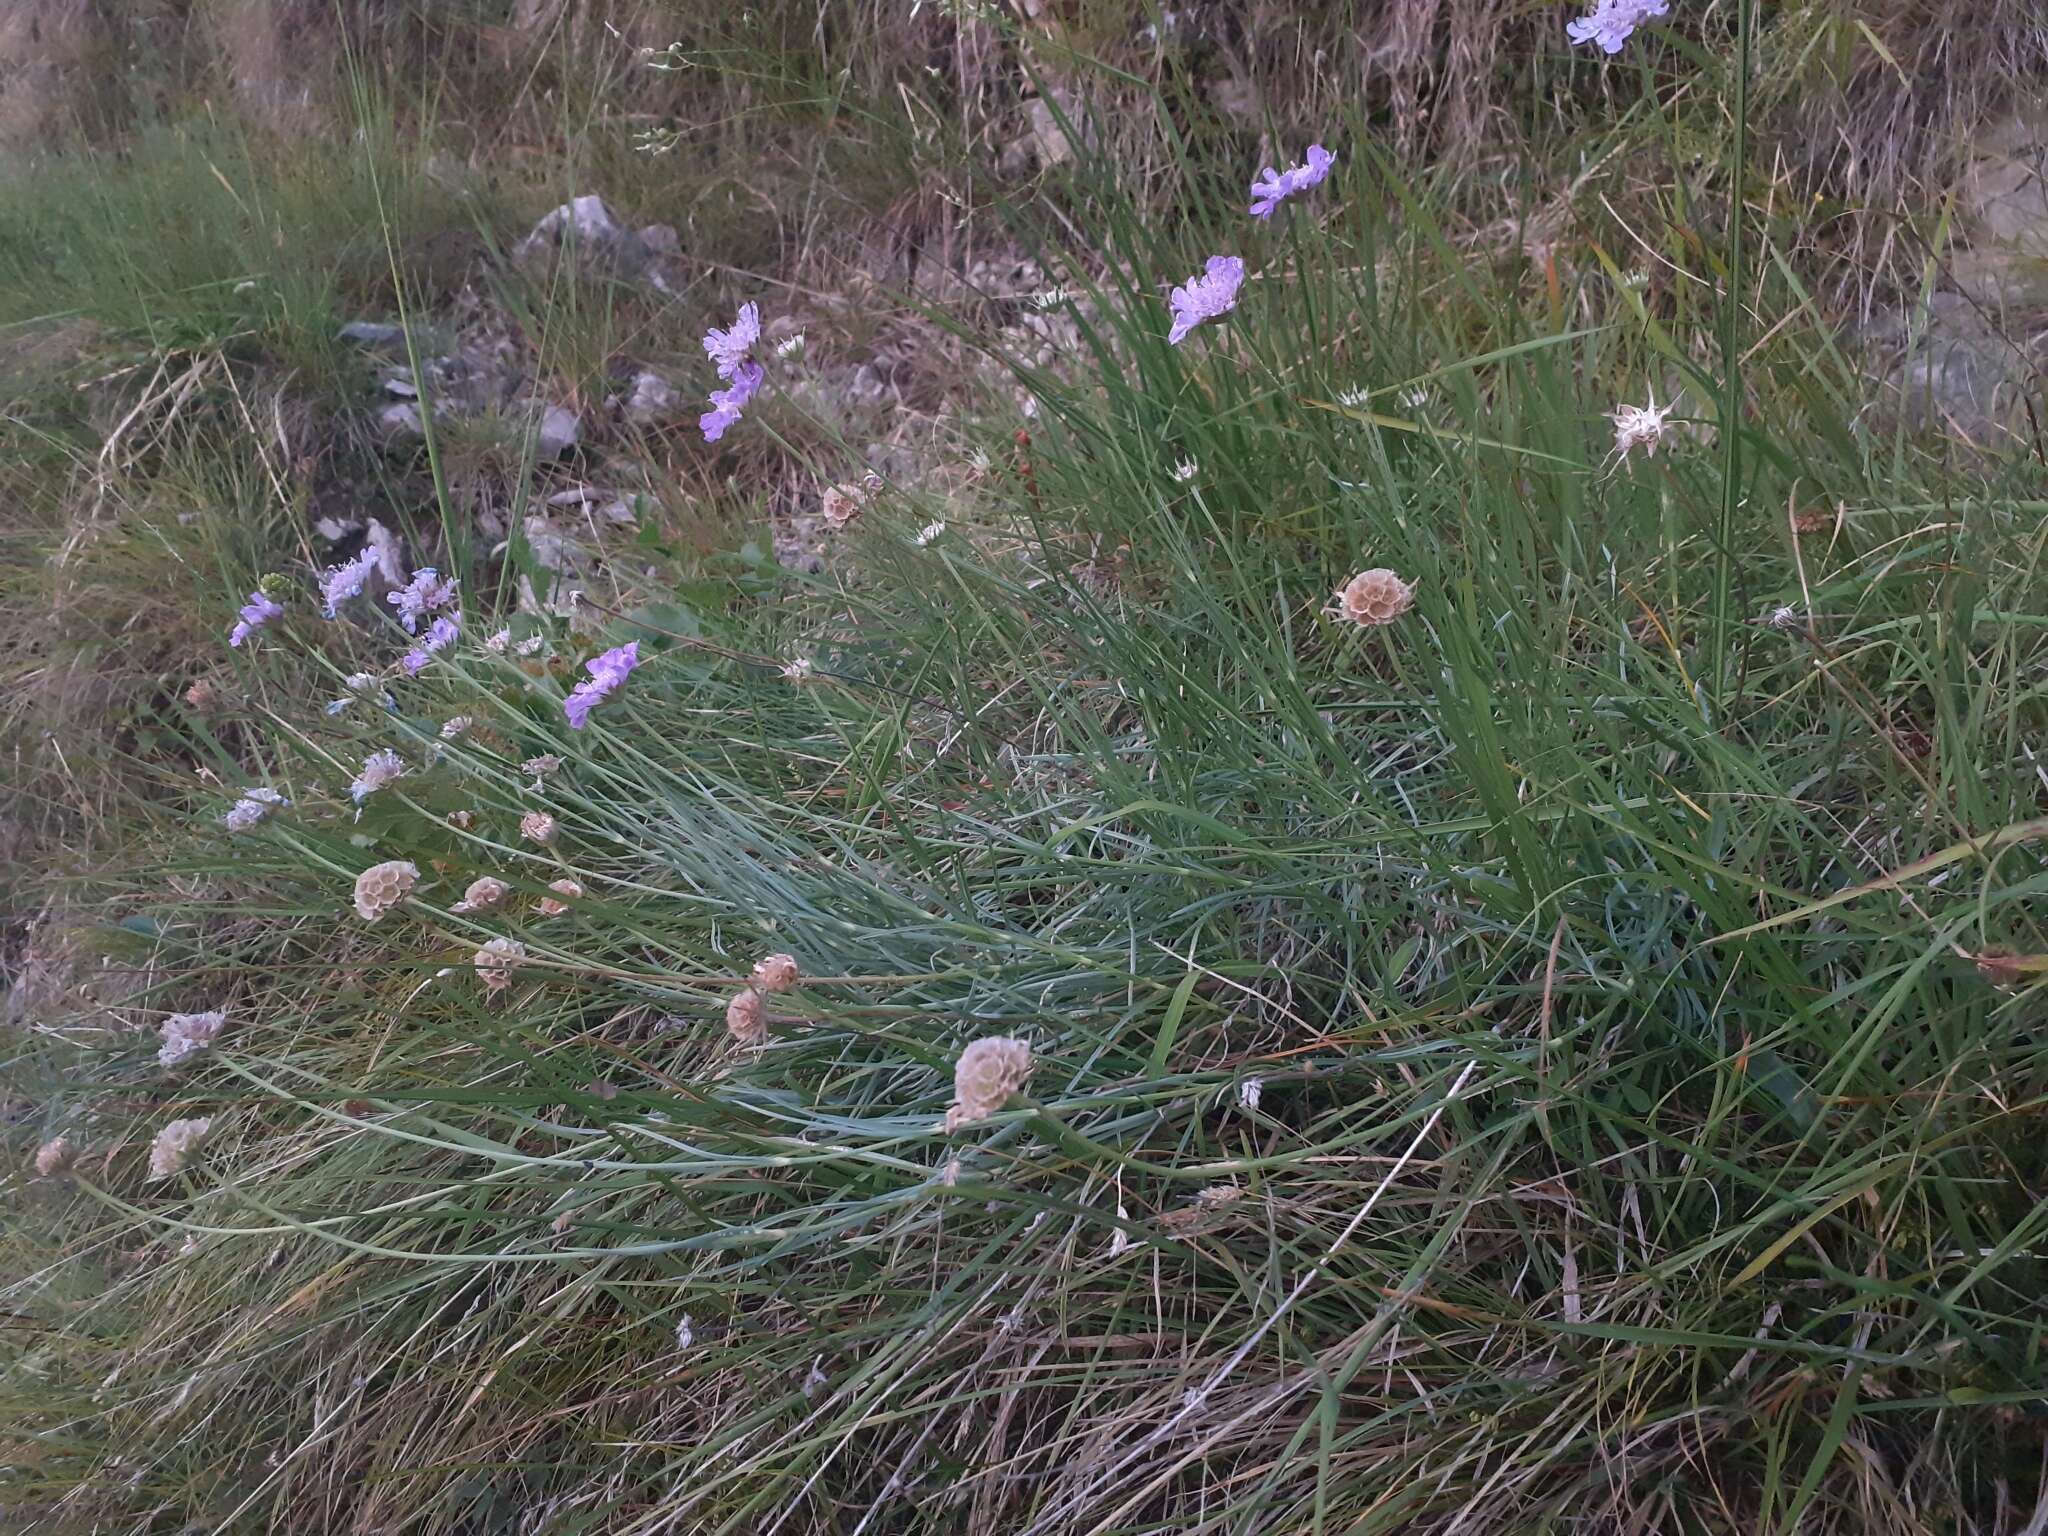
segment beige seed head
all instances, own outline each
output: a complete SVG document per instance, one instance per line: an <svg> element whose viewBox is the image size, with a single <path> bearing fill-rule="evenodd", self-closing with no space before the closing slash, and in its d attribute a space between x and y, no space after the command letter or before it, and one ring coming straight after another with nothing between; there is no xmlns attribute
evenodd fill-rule
<svg viewBox="0 0 2048 1536"><path fill-rule="evenodd" d="M788 991L796 985L802 976L796 959L788 954L772 954L756 962L751 971L751 980L755 989L764 994L776 994Z"/></svg>
<svg viewBox="0 0 2048 1536"><path fill-rule="evenodd" d="M825 522L835 531L843 531L858 515L866 499L866 494L861 487L849 484L841 484L827 488L822 495L822 511Z"/></svg>
<svg viewBox="0 0 2048 1536"><path fill-rule="evenodd" d="M988 1037L972 1042L963 1050L956 1065L954 1110L948 1114L948 1129L985 1119L1001 1110L1011 1097L1025 1088L1033 1071L1031 1051L1027 1041L1006 1037Z"/></svg>
<svg viewBox="0 0 2048 1536"><path fill-rule="evenodd" d="M565 877L551 882L549 888L556 895L540 898L536 903L536 911L543 916L555 916L563 914L570 910L570 903L582 897L583 889L575 879Z"/></svg>
<svg viewBox="0 0 2048 1536"><path fill-rule="evenodd" d="M39 1147L34 1162L36 1173L43 1177L49 1177L68 1169L75 1157L75 1150L67 1137L59 1136L45 1142Z"/></svg>
<svg viewBox="0 0 2048 1536"><path fill-rule="evenodd" d="M419 881L419 870L411 861L392 860L368 868L357 877L354 893L354 909L366 922L375 923L387 912L402 903Z"/></svg>
<svg viewBox="0 0 2048 1536"><path fill-rule="evenodd" d="M727 1006L726 1017L727 1028L733 1039L743 1045L753 1046L765 1043L768 1036L767 1018L761 994L751 987L737 993Z"/></svg>
<svg viewBox="0 0 2048 1536"><path fill-rule="evenodd" d="M459 913L466 913L493 910L502 904L510 894L510 886L495 877L483 876L472 882L466 890L463 899L453 905L452 910Z"/></svg>
<svg viewBox="0 0 2048 1536"><path fill-rule="evenodd" d="M1389 568L1374 568L1359 573L1336 593L1336 608L1340 617L1362 626L1390 625L1410 610L1414 600L1414 587Z"/></svg>
<svg viewBox="0 0 2048 1536"><path fill-rule="evenodd" d="M536 811L523 816L520 823L520 835L526 840L542 846L552 845L558 834L558 824L550 814Z"/></svg>
<svg viewBox="0 0 2048 1536"><path fill-rule="evenodd" d="M182 1169L192 1152L209 1132L212 1122L210 1117L174 1120L160 1130L152 1142L147 1176L150 1181L158 1181L170 1177Z"/></svg>
<svg viewBox="0 0 2048 1536"><path fill-rule="evenodd" d="M478 976L489 994L495 995L510 987L516 973L524 964L527 954L525 946L509 938L499 937L488 941L474 955L473 964Z"/></svg>

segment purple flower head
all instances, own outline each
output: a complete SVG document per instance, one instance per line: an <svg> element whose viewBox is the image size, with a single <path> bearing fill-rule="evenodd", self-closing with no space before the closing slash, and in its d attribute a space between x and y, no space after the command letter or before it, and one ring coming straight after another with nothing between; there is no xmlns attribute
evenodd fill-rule
<svg viewBox="0 0 2048 1536"><path fill-rule="evenodd" d="M592 710L622 684L639 663L638 642L634 641L606 652L586 663L588 679L578 684L565 701L564 708L571 729L580 730L586 725Z"/></svg>
<svg viewBox="0 0 2048 1536"><path fill-rule="evenodd" d="M253 634L281 616L284 611L283 607L259 589L251 593L248 602L239 609L239 621L230 632L229 641L231 647L238 648Z"/></svg>
<svg viewBox="0 0 2048 1536"><path fill-rule="evenodd" d="M367 547L348 562L328 568L320 582L323 604L323 616L330 620L335 618L340 603L361 594L369 576L377 567L378 562L376 549Z"/></svg>
<svg viewBox="0 0 2048 1536"><path fill-rule="evenodd" d="M1573 44L1595 43L1608 55L1618 54L1637 27L1649 19L1668 15L1668 0L1596 0L1594 7L1586 16L1567 25L1567 36Z"/></svg>
<svg viewBox="0 0 2048 1536"><path fill-rule="evenodd" d="M719 377L730 380L748 362L752 351L761 339L761 323L757 305L751 302L740 306L734 325L730 330L710 329L703 338L704 349L714 361Z"/></svg>
<svg viewBox="0 0 2048 1536"><path fill-rule="evenodd" d="M427 666L433 655L448 647L460 636L460 618L443 615L435 618L417 644L402 658L401 665L408 676L415 676Z"/></svg>
<svg viewBox="0 0 2048 1536"><path fill-rule="evenodd" d="M406 586L387 594L387 600L396 610L408 633L415 633L420 619L456 601L459 580L453 578L441 579L434 568L425 567L418 570Z"/></svg>
<svg viewBox="0 0 2048 1536"><path fill-rule="evenodd" d="M1168 337L1170 344L1178 345L1199 324L1227 313L1234 308L1244 276L1244 264L1240 258L1213 256L1207 260L1204 274L1173 290L1170 298L1173 321Z"/></svg>
<svg viewBox="0 0 2048 1536"><path fill-rule="evenodd" d="M1283 201L1321 184L1327 178L1336 158L1320 144L1313 144L1307 150L1304 163L1279 172L1270 167L1262 169L1251 188L1253 199L1249 212L1255 217L1265 220Z"/></svg>
<svg viewBox="0 0 2048 1536"><path fill-rule="evenodd" d="M715 409L700 416L700 427L706 442L717 442L728 427L740 420L743 409L764 382L765 371L759 363L742 362L733 374L729 388L712 392L710 402Z"/></svg>

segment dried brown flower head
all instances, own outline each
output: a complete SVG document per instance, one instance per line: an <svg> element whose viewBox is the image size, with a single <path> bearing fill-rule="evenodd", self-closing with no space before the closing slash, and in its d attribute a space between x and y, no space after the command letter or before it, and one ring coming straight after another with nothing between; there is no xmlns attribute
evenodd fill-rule
<svg viewBox="0 0 2048 1536"><path fill-rule="evenodd" d="M219 697L216 689L211 681L203 678L195 681L189 686L184 695L184 700L189 707L202 714L209 712L219 703Z"/></svg>
<svg viewBox="0 0 2048 1536"><path fill-rule="evenodd" d="M764 994L776 994L788 991L796 985L802 976L796 960L791 955L778 953L767 956L756 962L751 971L751 980L754 988Z"/></svg>
<svg viewBox="0 0 2048 1536"><path fill-rule="evenodd" d="M1391 624L1410 610L1414 600L1414 587L1393 571L1384 567L1361 571L1336 593L1335 610L1339 617L1362 626L1377 626Z"/></svg>
<svg viewBox="0 0 2048 1536"><path fill-rule="evenodd" d="M764 1044L768 1036L767 1016L761 994L752 988L746 988L736 994L727 1006L726 1021L730 1035L739 1043L751 1046Z"/></svg>
<svg viewBox="0 0 2048 1536"><path fill-rule="evenodd" d="M58 1136L43 1143L37 1151L34 1162L36 1173L43 1177L49 1177L67 1170L75 1158L75 1149L67 1137Z"/></svg>
<svg viewBox="0 0 2048 1536"><path fill-rule="evenodd" d="M354 894L354 909L366 922L375 923L388 911L399 905L417 885L421 874L416 865L407 860L392 860L367 868L356 879Z"/></svg>
<svg viewBox="0 0 2048 1536"><path fill-rule="evenodd" d="M522 818L519 827L521 838L542 846L554 844L558 834L558 824L552 816L544 812L528 812Z"/></svg>

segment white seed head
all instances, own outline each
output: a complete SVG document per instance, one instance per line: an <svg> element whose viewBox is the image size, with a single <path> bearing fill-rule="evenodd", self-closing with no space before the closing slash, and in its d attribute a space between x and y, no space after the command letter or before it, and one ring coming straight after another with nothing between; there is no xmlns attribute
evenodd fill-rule
<svg viewBox="0 0 2048 1536"><path fill-rule="evenodd" d="M400 905L418 883L420 876L417 866L406 860L392 860L368 868L357 877L354 895L355 910L366 922L375 923L388 911Z"/></svg>
<svg viewBox="0 0 2048 1536"><path fill-rule="evenodd" d="M570 911L570 904L584 894L580 883L571 878L564 877L551 882L549 888L555 895L541 898L536 902L536 911L543 916L558 916Z"/></svg>
<svg viewBox="0 0 2048 1536"><path fill-rule="evenodd" d="M973 1041L962 1052L956 1064L954 1113L949 1112L950 1128L982 1120L1000 1111L1013 1095L1023 1090L1032 1075L1033 1063L1029 1042L1009 1037L992 1036Z"/></svg>
<svg viewBox="0 0 2048 1536"><path fill-rule="evenodd" d="M1359 573L1336 593L1336 612L1339 617L1362 626L1377 626L1391 624L1410 610L1414 600L1414 587L1389 568L1374 568Z"/></svg>
<svg viewBox="0 0 2048 1536"><path fill-rule="evenodd" d="M162 1127L152 1142L147 1176L150 1181L159 1181L175 1174L184 1167L191 1154L210 1131L212 1121L210 1116L175 1120Z"/></svg>
<svg viewBox="0 0 2048 1536"><path fill-rule="evenodd" d="M495 995L511 987L516 972L523 966L528 953L524 945L508 938L498 937L487 942L474 955L473 964L477 974L489 994Z"/></svg>
<svg viewBox="0 0 2048 1536"><path fill-rule="evenodd" d="M510 887L503 881L491 876L481 876L468 886L462 899L453 905L452 910L459 913L467 913L494 910L504 902L510 894Z"/></svg>

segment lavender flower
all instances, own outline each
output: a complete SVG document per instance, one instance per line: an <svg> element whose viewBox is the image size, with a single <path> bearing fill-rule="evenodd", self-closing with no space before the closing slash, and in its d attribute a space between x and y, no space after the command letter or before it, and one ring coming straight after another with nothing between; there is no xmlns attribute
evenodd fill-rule
<svg viewBox="0 0 2048 1536"><path fill-rule="evenodd" d="M1205 273L1172 290L1171 303L1173 322L1168 338L1170 344L1178 345L1199 323L1220 317L1233 309L1245 274L1242 259L1234 257L1213 256L1207 260Z"/></svg>
<svg viewBox="0 0 2048 1536"><path fill-rule="evenodd" d="M565 701L565 712L571 729L578 730L584 728L594 707L621 686L639 663L637 651L638 642L634 641L608 651L585 664L590 677L577 685Z"/></svg>
<svg viewBox="0 0 2048 1536"><path fill-rule="evenodd" d="M1596 0L1594 7L1586 16L1567 25L1567 36L1573 44L1596 43L1606 54L1613 55L1620 52L1635 29L1649 19L1668 15L1668 0Z"/></svg>
<svg viewBox="0 0 2048 1536"><path fill-rule="evenodd" d="M210 1048L226 1023L226 1011L171 1014L161 1027L162 1042L158 1058L160 1064L166 1067L176 1066L191 1056Z"/></svg>
<svg viewBox="0 0 2048 1536"><path fill-rule="evenodd" d="M740 306L734 325L730 330L710 329L703 338L702 346L715 363L719 378L731 380L750 359L750 354L761 339L762 329L757 305L751 302Z"/></svg>
<svg viewBox="0 0 2048 1536"><path fill-rule="evenodd" d="M704 349L713 360L719 377L729 383L726 389L714 391L709 398L713 409L700 415L700 427L707 442L717 442L728 428L740 419L743 409L764 382L765 370L750 357L753 350L760 342L762 332L758 307L750 302L740 307L734 325L728 331L712 327L703 338Z"/></svg>
<svg viewBox="0 0 2048 1536"><path fill-rule="evenodd" d="M150 1181L159 1181L170 1177L182 1170L192 1153L208 1134L212 1124L211 1116L170 1121L162 1128L153 1140L150 1153L147 1177Z"/></svg>
<svg viewBox="0 0 2048 1536"><path fill-rule="evenodd" d="M320 579L324 617L331 620L336 617L339 604L362 593L369 577L378 567L378 555L374 548L367 546L352 559L328 569Z"/></svg>
<svg viewBox="0 0 2048 1536"><path fill-rule="evenodd" d="M402 659L401 666L408 676L415 676L428 665L433 655L448 647L458 638L460 631L460 618L444 615L435 617L426 633Z"/></svg>
<svg viewBox="0 0 2048 1536"><path fill-rule="evenodd" d="M408 633L416 633L419 620L438 610L449 606L457 600L458 579L441 579L433 567L423 567L417 571L406 586L388 594L386 599L396 610Z"/></svg>
<svg viewBox="0 0 2048 1536"><path fill-rule="evenodd" d="M359 807L368 796L407 774L407 768L402 758L394 750L382 749L367 755L362 771L351 784L351 797Z"/></svg>
<svg viewBox="0 0 2048 1536"><path fill-rule="evenodd" d="M289 800L276 790L260 786L242 791L234 806L220 818L221 824L230 831L238 833L252 830L263 822L275 809L290 805Z"/></svg>
<svg viewBox="0 0 2048 1536"><path fill-rule="evenodd" d="M1249 210L1253 217L1267 219L1281 203L1322 183L1327 178L1336 158L1319 143L1309 146L1303 163L1279 172L1269 167L1262 169L1252 185L1253 202Z"/></svg>
<svg viewBox="0 0 2048 1536"><path fill-rule="evenodd" d="M712 392L709 398L714 410L700 415L700 428L706 442L717 442L727 429L740 419L744 408L758 390L765 378L765 370L758 363L744 362L735 370L728 388Z"/></svg>
<svg viewBox="0 0 2048 1536"><path fill-rule="evenodd" d="M230 632L229 645L238 649L248 637L282 616L284 608L259 588L251 593L248 601L239 611L239 621Z"/></svg>

